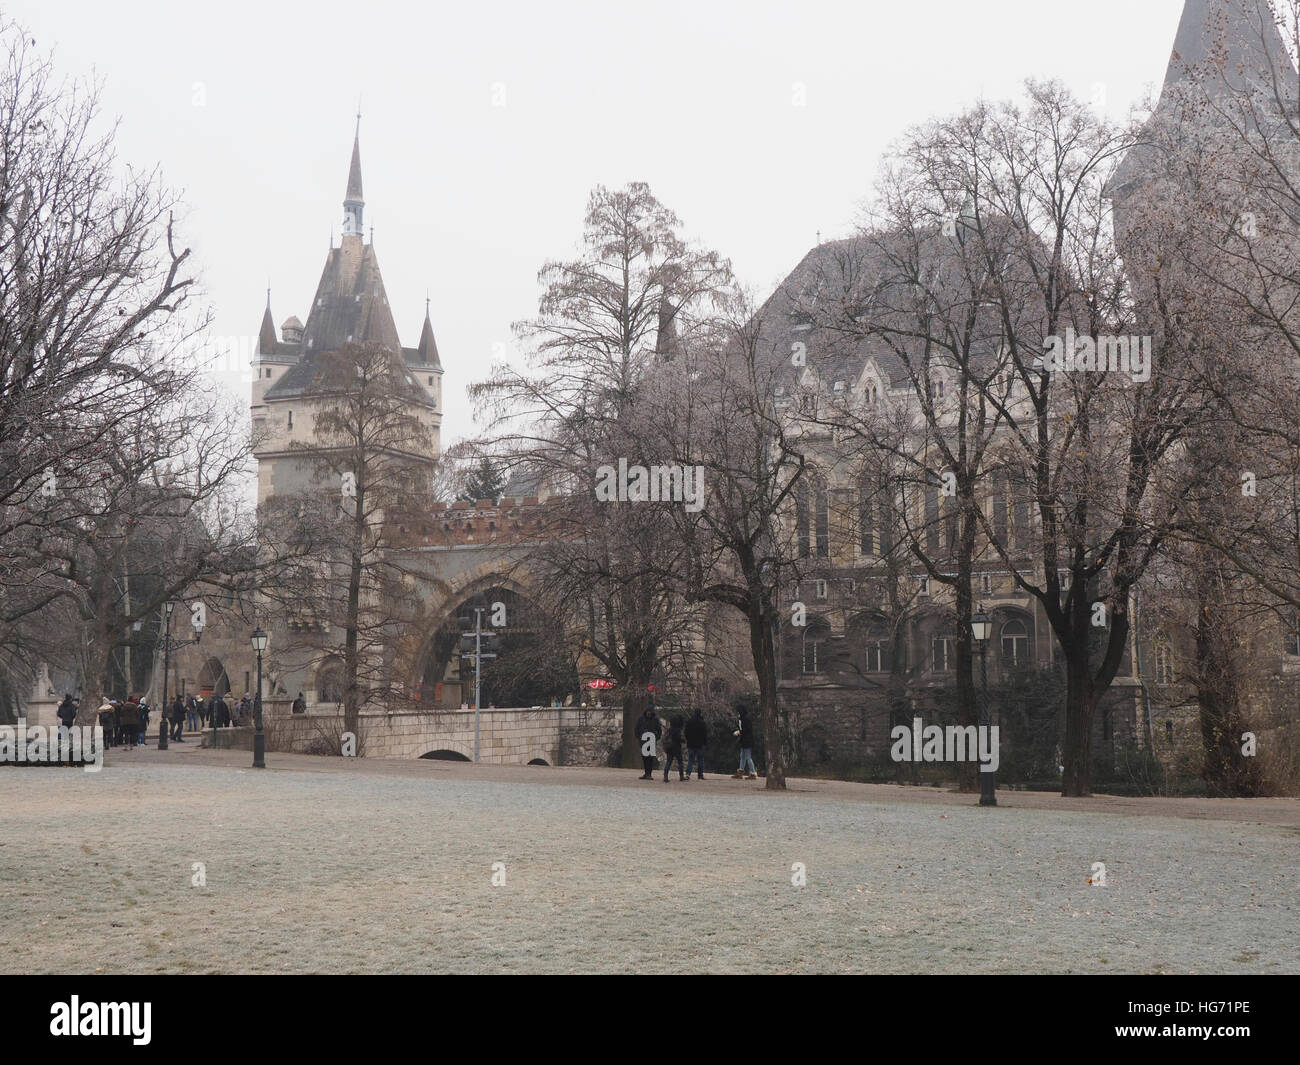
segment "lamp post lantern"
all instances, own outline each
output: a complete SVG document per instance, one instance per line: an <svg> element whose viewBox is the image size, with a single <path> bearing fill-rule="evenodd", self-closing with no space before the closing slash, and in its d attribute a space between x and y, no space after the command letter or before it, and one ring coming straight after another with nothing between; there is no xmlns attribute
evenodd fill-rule
<svg viewBox="0 0 1300 1065"><path fill-rule="evenodd" d="M992 628L991 620L981 605L977 613L972 616L970 623L973 637L979 649L981 668L981 691L979 720L981 733L987 736L990 724L987 671L987 647ZM980 766L980 794L979 806L997 806L995 791L995 773L986 771Z"/></svg>
<svg viewBox="0 0 1300 1065"><path fill-rule="evenodd" d="M257 688L254 702L255 732L253 747L254 756L253 768L266 768L265 757L265 736L263 730L262 695L262 666L263 654L269 642L269 635L259 627L252 633L251 644L257 655Z"/></svg>

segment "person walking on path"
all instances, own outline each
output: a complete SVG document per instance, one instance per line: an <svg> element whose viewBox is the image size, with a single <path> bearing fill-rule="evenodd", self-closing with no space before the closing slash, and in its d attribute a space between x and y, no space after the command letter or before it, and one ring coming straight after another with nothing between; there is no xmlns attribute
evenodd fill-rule
<svg viewBox="0 0 1300 1065"><path fill-rule="evenodd" d="M191 692L186 698L184 703L185 719L186 727L191 731L199 731L199 719L196 701L194 696ZM182 699L178 693L177 700Z"/></svg>
<svg viewBox="0 0 1300 1065"><path fill-rule="evenodd" d="M178 692L170 708L170 722L171 738L177 742L185 742L182 735L186 714L186 706ZM197 716L193 708L192 696L188 713L188 717L191 723L197 722Z"/></svg>
<svg viewBox="0 0 1300 1065"><path fill-rule="evenodd" d="M753 737L752 726L747 711L742 708L739 712L738 729L732 734L739 738L740 752L740 763L737 771L733 774L733 778L757 779L756 768L752 759Z"/></svg>
<svg viewBox="0 0 1300 1065"><path fill-rule="evenodd" d="M664 782L668 782L670 770L675 759L679 773L679 780L683 781L687 779L683 767L682 755L683 741L683 722L681 716L675 716L670 724L669 733L664 743L666 758L664 773Z"/></svg>
<svg viewBox="0 0 1300 1065"><path fill-rule="evenodd" d="M116 707L106 697L96 711L99 725L102 730L104 744L105 748L115 746L116 719Z"/></svg>
<svg viewBox="0 0 1300 1065"><path fill-rule="evenodd" d="M133 751L136 745L140 720L139 704L132 698L124 702L118 710L118 719L126 751Z"/></svg>
<svg viewBox="0 0 1300 1065"><path fill-rule="evenodd" d="M638 720L635 727L635 735L642 751L643 775L638 779L647 780L652 779L656 761L655 753L658 741L662 733L662 725L656 714L654 704L652 700L647 708Z"/></svg>
<svg viewBox="0 0 1300 1065"><path fill-rule="evenodd" d="M209 707L209 711L214 730L221 728L228 727L230 723L229 712L224 700L220 694L214 694Z"/></svg>
<svg viewBox="0 0 1300 1065"><path fill-rule="evenodd" d="M70 693L65 693L65 697L58 708L57 712L57 716L61 724L66 727L71 728L75 721L77 710L74 702Z"/></svg>
<svg viewBox="0 0 1300 1065"><path fill-rule="evenodd" d="M140 720L138 729L139 739L139 746L147 746L147 732L151 710L146 697L141 697L139 701L139 708Z"/></svg>
<svg viewBox="0 0 1300 1065"><path fill-rule="evenodd" d="M708 733L707 726L702 717L702 712L697 708L685 724L684 734L688 755L685 772L685 776L688 781L698 760L698 779L704 780L703 767L703 753L707 743Z"/></svg>

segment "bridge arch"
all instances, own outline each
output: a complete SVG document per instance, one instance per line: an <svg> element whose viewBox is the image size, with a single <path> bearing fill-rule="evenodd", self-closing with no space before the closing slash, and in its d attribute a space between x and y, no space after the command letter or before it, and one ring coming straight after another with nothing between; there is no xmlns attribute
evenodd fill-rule
<svg viewBox="0 0 1300 1065"><path fill-rule="evenodd" d="M473 762L472 754L467 752L462 744L438 738L430 750L419 756L421 759L454 761L461 762Z"/></svg>

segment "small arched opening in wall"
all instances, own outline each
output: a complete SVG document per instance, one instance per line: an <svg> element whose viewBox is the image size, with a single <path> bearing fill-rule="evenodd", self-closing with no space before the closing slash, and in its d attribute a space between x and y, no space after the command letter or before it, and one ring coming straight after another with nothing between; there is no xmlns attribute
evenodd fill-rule
<svg viewBox="0 0 1300 1065"><path fill-rule="evenodd" d="M530 766L542 766L549 767L550 763L545 759L541 757L534 757L526 764Z"/></svg>
<svg viewBox="0 0 1300 1065"><path fill-rule="evenodd" d="M321 664L316 673L315 686L318 704L330 704L341 705L343 700L344 674L344 661L336 655L329 655Z"/></svg>
<svg viewBox="0 0 1300 1065"><path fill-rule="evenodd" d="M471 758L461 752L444 748L440 748L427 752L419 757L423 759L448 761L463 762L472 762Z"/></svg>
<svg viewBox="0 0 1300 1065"><path fill-rule="evenodd" d="M224 667L220 660L214 657L206 661L199 673L198 680L199 693L205 698L218 695L225 696L230 692L230 684Z"/></svg>

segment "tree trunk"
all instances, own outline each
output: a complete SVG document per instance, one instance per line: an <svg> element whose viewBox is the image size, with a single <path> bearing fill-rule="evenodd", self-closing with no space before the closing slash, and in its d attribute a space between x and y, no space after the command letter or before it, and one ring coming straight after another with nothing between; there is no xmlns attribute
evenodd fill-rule
<svg viewBox="0 0 1300 1065"><path fill-rule="evenodd" d="M1253 797L1259 793L1260 783L1254 760L1241 753L1242 736L1248 729L1241 712L1235 651L1236 633L1229 611L1216 609L1216 600L1201 580L1198 590L1199 608L1196 630L1197 692L1204 759L1202 773L1209 795L1228 797Z"/></svg>
<svg viewBox="0 0 1300 1065"><path fill-rule="evenodd" d="M1066 732L1063 748L1063 760L1064 766L1062 792L1063 797L1085 797L1091 795L1090 779L1092 726L1097 700L1090 673L1087 644L1085 639L1081 647L1073 648L1067 663Z"/></svg>
<svg viewBox="0 0 1300 1065"><path fill-rule="evenodd" d="M344 731L358 736L360 703L359 680L359 652L360 600L363 564L362 555L366 530L364 511L365 499L364 480L359 476L355 501L356 513L354 520L348 589L344 659L345 696L344 701Z"/></svg>
<svg viewBox="0 0 1300 1065"><path fill-rule="evenodd" d="M766 789L771 790L784 790L786 786L785 739L778 706L776 656L772 619L773 614L767 610L762 594L751 589L749 617L752 656L759 684L759 700L766 755Z"/></svg>

